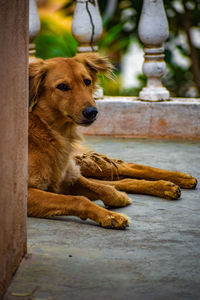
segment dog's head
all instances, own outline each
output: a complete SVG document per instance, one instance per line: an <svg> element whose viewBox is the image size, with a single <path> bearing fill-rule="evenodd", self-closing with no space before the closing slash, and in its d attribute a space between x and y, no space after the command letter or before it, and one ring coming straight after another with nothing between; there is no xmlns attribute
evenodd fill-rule
<svg viewBox="0 0 200 300"><path fill-rule="evenodd" d="M72 58L56 58L45 60L39 60L30 64L29 71L29 110L30 112L38 107L41 110L55 111L58 117L62 118L80 125L90 125L96 118L98 112L92 95L97 81L97 75L99 72L105 75L108 75L112 69L112 66L107 59L94 53L88 54L79 54Z"/></svg>

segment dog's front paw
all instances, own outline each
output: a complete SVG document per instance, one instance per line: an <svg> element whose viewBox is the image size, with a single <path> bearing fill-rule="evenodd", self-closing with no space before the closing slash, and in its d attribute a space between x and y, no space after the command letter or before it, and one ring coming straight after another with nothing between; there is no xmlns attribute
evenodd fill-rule
<svg viewBox="0 0 200 300"><path fill-rule="evenodd" d="M106 206L113 207L124 207L131 204L132 202L131 200L125 192L120 192L118 191L114 188L112 188L112 193L108 194L104 199L101 199L104 203Z"/></svg>
<svg viewBox="0 0 200 300"><path fill-rule="evenodd" d="M111 212L107 212L109 213L100 221L100 225L105 228L112 229L124 229L129 226L129 220L127 216L123 214Z"/></svg>

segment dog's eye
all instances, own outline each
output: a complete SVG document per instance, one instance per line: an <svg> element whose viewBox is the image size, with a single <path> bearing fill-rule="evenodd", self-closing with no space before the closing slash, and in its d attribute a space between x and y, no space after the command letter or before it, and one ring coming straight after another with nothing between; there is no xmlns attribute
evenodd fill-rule
<svg viewBox="0 0 200 300"><path fill-rule="evenodd" d="M91 84L91 80L89 79L84 79L84 82L86 86L89 86Z"/></svg>
<svg viewBox="0 0 200 300"><path fill-rule="evenodd" d="M62 91L66 91L70 90L69 86L67 84L63 83L59 84L55 87L58 89Z"/></svg>

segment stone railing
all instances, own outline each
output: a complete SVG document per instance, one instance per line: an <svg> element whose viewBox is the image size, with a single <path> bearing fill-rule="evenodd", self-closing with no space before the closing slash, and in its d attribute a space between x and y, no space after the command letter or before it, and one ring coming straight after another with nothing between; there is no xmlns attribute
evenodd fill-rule
<svg viewBox="0 0 200 300"><path fill-rule="evenodd" d="M166 66L164 60L164 53L163 42L168 38L168 24L162 0L144 0L142 12L139 25L139 36L144 45L145 59L143 66L143 71L147 78L147 85L140 93L139 98L142 100L150 100L152 101L169 99L169 93L166 88L162 86L161 78L165 72ZM78 49L79 52L92 51L97 51L96 42L100 39L102 31L102 24L97 0L77 0L72 26L72 33L79 44Z"/></svg>
<svg viewBox="0 0 200 300"><path fill-rule="evenodd" d="M143 66L143 71L147 78L147 86L140 92L139 97L142 100L159 101L169 99L169 92L162 84L161 79L165 72L166 66L164 60L164 53L163 42L168 38L168 24L162 0L143 0L143 7L139 25L139 36L144 45L145 60ZM72 33L78 44L77 52L88 52L99 51L96 43L101 37L103 28L97 0L77 0L72 24ZM30 39L31 43L29 48L32 55L34 52L32 40L37 34L39 32L40 26L35 0L30 0L30 16L29 21ZM99 97L101 97L101 93L99 93Z"/></svg>

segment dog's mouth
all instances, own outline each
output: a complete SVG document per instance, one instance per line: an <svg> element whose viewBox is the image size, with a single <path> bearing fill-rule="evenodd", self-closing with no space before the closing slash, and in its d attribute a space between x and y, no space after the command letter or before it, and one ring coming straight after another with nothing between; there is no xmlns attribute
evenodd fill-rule
<svg viewBox="0 0 200 300"><path fill-rule="evenodd" d="M85 119L79 122L75 121L74 118L69 115L66 116L71 119L74 123L80 126L85 126L86 127L91 125L97 118L96 117L91 120L89 120Z"/></svg>
<svg viewBox="0 0 200 300"><path fill-rule="evenodd" d="M81 122L77 123L78 125L83 126L90 126L96 119L96 118L92 120L85 120Z"/></svg>

